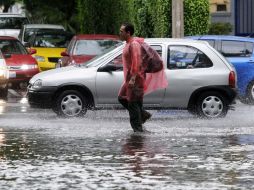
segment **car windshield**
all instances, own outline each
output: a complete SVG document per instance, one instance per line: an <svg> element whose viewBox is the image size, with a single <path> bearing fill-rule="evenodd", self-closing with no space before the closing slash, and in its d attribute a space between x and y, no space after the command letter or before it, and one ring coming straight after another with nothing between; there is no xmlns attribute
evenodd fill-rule
<svg viewBox="0 0 254 190"><path fill-rule="evenodd" d="M73 53L75 55L91 55L93 56L102 54L104 51L110 48L118 43L119 43L119 41L113 40L78 40L75 46Z"/></svg>
<svg viewBox="0 0 254 190"><path fill-rule="evenodd" d="M24 17L25 18L21 17L1 17L0 20L0 29L21 29L22 27L22 25L27 24L29 23L28 19Z"/></svg>
<svg viewBox="0 0 254 190"><path fill-rule="evenodd" d="M0 40L0 48L3 54L28 54L27 50L24 47L18 40Z"/></svg>
<svg viewBox="0 0 254 190"><path fill-rule="evenodd" d="M39 47L56 48L66 48L72 37L72 35L66 32L53 32L45 31L41 31L39 32L34 34L34 36L29 39L29 42L32 38L32 43L31 43L33 47Z"/></svg>
<svg viewBox="0 0 254 190"><path fill-rule="evenodd" d="M123 44L124 43L120 42L116 44L110 48L109 48L106 50L101 54L96 56L92 59L82 64L78 64L78 66L93 67L94 67L98 66L101 62L100 63L99 59L103 59L104 55L107 54L109 55L107 56L106 57L110 56L111 53L112 55L115 51L122 50L123 48ZM94 60L99 60L97 61Z"/></svg>
<svg viewBox="0 0 254 190"><path fill-rule="evenodd" d="M51 32L59 33L64 31L64 29L53 29L55 28L49 29L33 28L26 28L25 31L24 36L24 40L26 43L35 32L41 32L45 33L49 32L53 31Z"/></svg>

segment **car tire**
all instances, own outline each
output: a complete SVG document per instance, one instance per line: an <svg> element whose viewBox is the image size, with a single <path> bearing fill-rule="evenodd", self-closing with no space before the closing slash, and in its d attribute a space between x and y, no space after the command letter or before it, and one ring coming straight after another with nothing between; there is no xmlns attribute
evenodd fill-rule
<svg viewBox="0 0 254 190"><path fill-rule="evenodd" d="M8 96L8 87L6 84L6 87L2 89L0 89L0 99L2 99L7 100Z"/></svg>
<svg viewBox="0 0 254 190"><path fill-rule="evenodd" d="M198 99L197 104L197 112L199 117L204 118L218 118L225 117L228 111L229 107L228 103L225 97L221 93L214 91L210 91L202 93Z"/></svg>
<svg viewBox="0 0 254 190"><path fill-rule="evenodd" d="M86 99L79 91L75 90L65 90L67 91L63 91L56 99L55 104L53 107L53 111L57 113L57 115L64 117L78 117L83 116L86 114L87 110L87 103Z"/></svg>

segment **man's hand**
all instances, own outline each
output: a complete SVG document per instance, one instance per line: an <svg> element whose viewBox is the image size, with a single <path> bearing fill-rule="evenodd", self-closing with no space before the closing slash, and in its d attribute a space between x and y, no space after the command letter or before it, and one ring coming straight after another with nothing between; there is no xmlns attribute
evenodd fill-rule
<svg viewBox="0 0 254 190"><path fill-rule="evenodd" d="M129 86L133 87L135 83L136 75L134 76L132 76L129 82Z"/></svg>

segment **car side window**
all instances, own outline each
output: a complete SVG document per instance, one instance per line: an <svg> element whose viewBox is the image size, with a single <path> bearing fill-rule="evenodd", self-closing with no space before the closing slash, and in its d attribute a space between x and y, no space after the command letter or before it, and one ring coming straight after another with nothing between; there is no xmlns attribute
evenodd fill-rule
<svg viewBox="0 0 254 190"><path fill-rule="evenodd" d="M221 53L226 57L250 57L252 53L253 49L253 43L249 42L230 41L225 41L225 40L221 42Z"/></svg>
<svg viewBox="0 0 254 190"><path fill-rule="evenodd" d="M212 67L213 65L212 61L201 51L193 47L187 46L177 45L175 46L169 46L168 50L167 67L169 69L188 69L203 68Z"/></svg>

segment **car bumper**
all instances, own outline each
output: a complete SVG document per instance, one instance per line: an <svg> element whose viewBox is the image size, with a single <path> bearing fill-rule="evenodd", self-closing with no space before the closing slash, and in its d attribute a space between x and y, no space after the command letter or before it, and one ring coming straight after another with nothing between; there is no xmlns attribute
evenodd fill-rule
<svg viewBox="0 0 254 190"><path fill-rule="evenodd" d="M28 86L27 94L28 102L29 103L31 107L46 108L52 108L54 95L57 89L57 87L50 87L42 88L38 90L35 90Z"/></svg>
<svg viewBox="0 0 254 190"><path fill-rule="evenodd" d="M38 64L40 72L52 69L55 69L57 64L57 62L48 62L50 61L40 62L38 60Z"/></svg>
<svg viewBox="0 0 254 190"><path fill-rule="evenodd" d="M16 82L22 82L26 81L28 82L35 74L39 73L39 69L34 69L25 71L19 70L10 70L10 75L9 82L15 83Z"/></svg>
<svg viewBox="0 0 254 190"><path fill-rule="evenodd" d="M237 89L229 87L230 86L221 86L223 87L219 87L217 88L224 92L227 98L229 104L235 104L235 99L237 95Z"/></svg>

